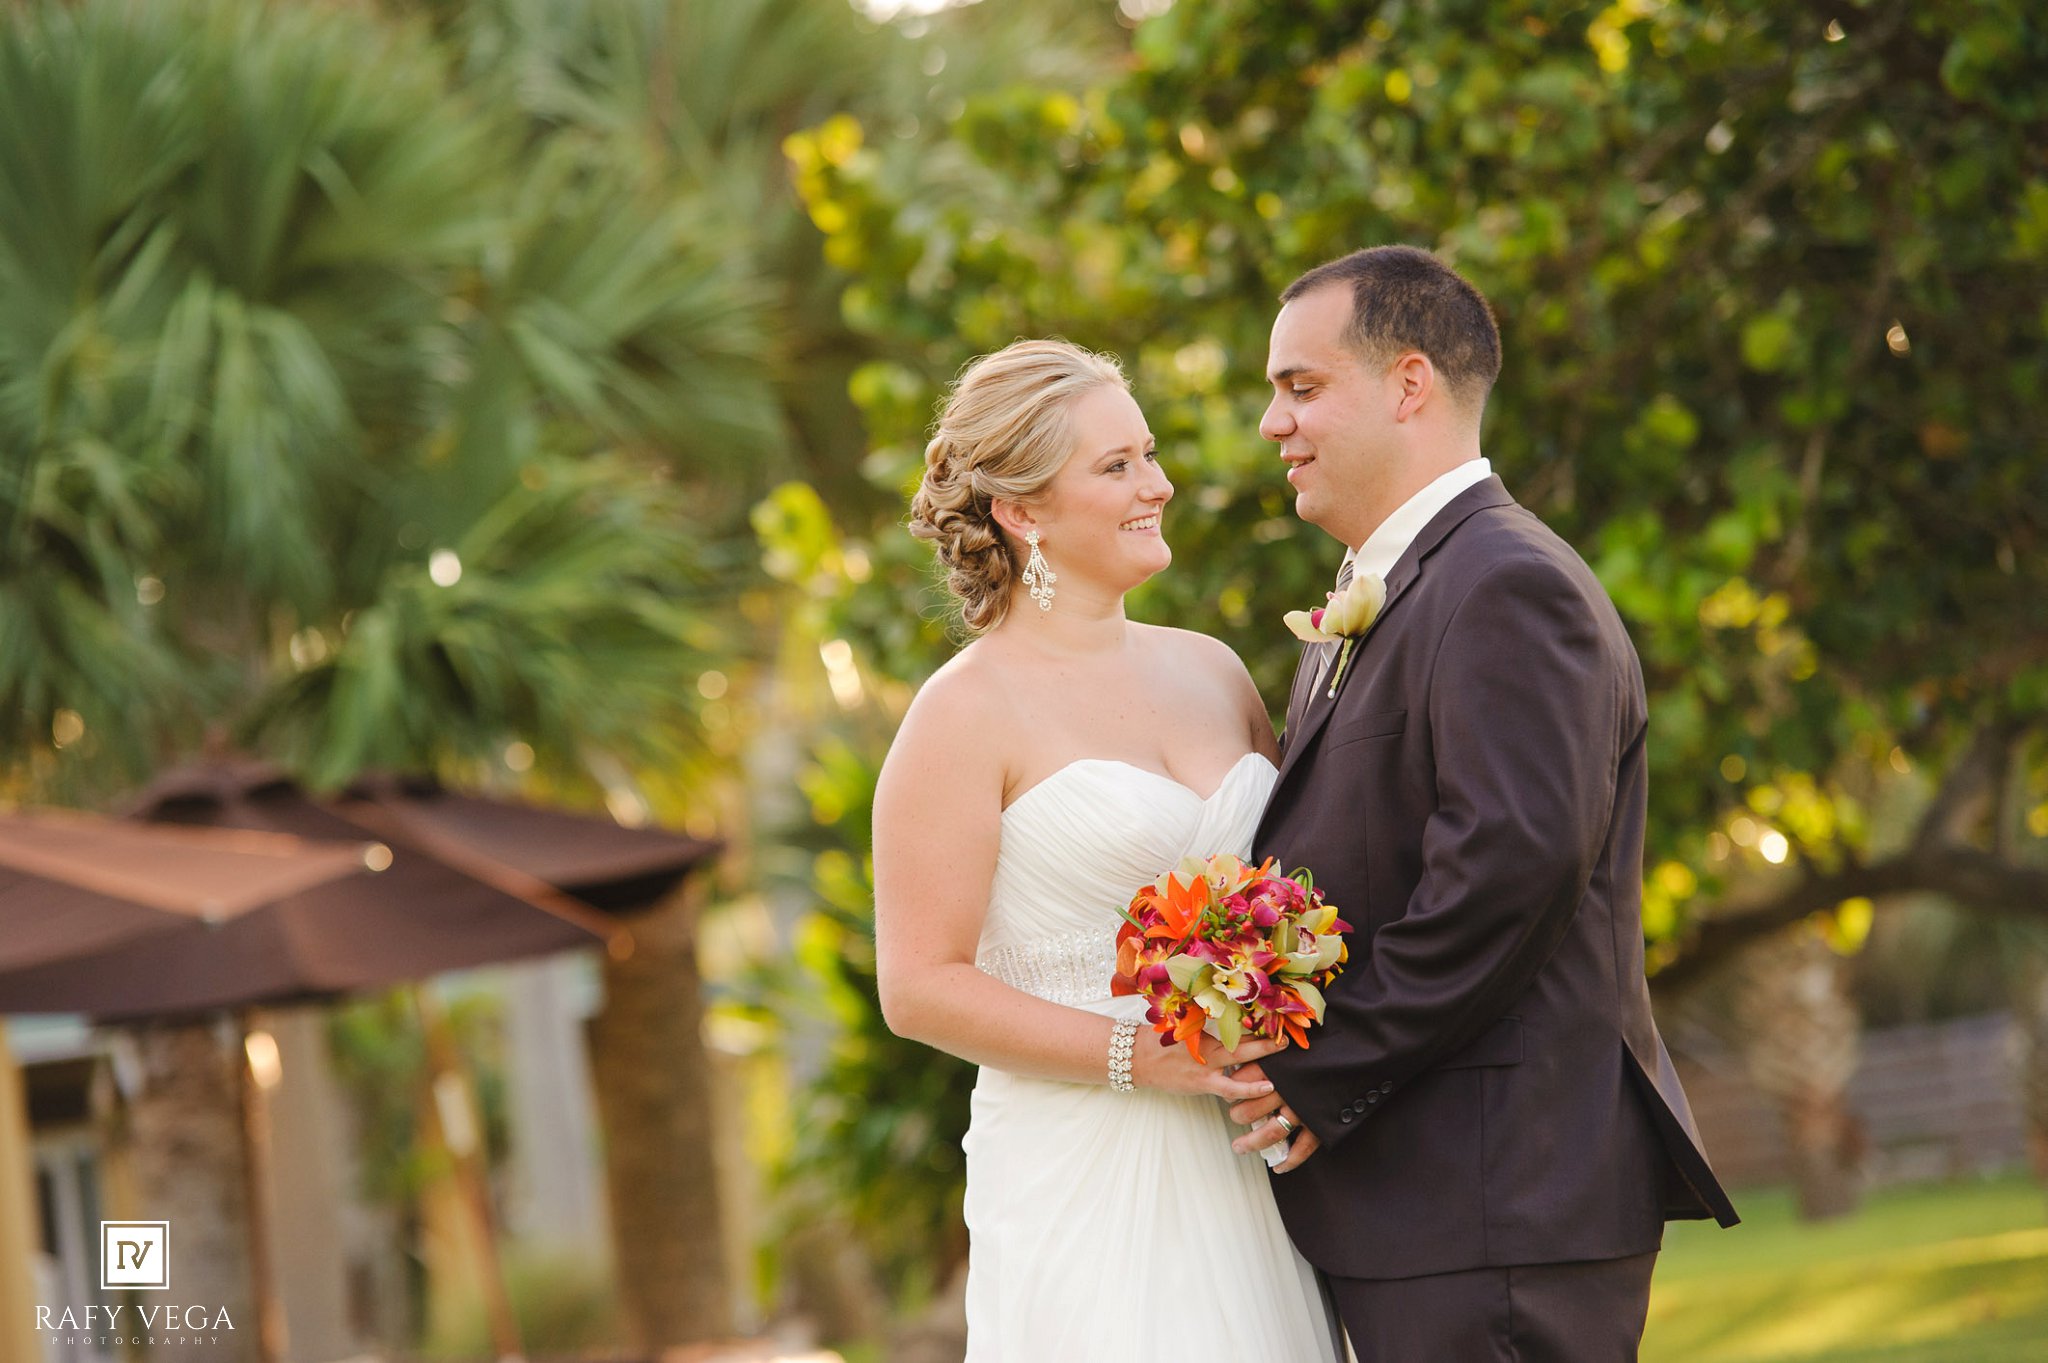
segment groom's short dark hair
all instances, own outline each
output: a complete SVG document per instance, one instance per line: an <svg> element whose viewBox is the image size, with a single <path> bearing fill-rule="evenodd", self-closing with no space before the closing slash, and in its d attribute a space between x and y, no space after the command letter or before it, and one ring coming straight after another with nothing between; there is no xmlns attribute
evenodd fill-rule
<svg viewBox="0 0 2048 1363"><path fill-rule="evenodd" d="M1391 245L1360 250L1312 269L1295 280L1280 294L1283 304L1326 286L1346 285L1352 293L1352 315L1345 339L1368 358L1392 360L1398 352L1412 349L1426 355L1456 396L1476 409L1482 405L1501 369L1501 350L1498 330L1489 304L1476 288L1433 254L1411 246Z"/></svg>

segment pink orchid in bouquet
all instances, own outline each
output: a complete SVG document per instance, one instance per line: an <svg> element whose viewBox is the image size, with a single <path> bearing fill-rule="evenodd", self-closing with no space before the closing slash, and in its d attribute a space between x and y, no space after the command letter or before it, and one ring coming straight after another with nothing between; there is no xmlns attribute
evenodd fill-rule
<svg viewBox="0 0 2048 1363"><path fill-rule="evenodd" d="M1280 876L1271 860L1256 868L1228 854L1190 859L1135 893L1117 937L1118 956L1112 994L1143 996L1149 1004L1147 1018L1167 1046L1180 1041L1201 1061L1200 1037L1208 1030L1233 1053L1245 1036L1308 1047L1308 1028L1323 1019L1325 1003L1321 990L1340 973L1348 957L1347 926L1316 890L1307 870Z"/></svg>

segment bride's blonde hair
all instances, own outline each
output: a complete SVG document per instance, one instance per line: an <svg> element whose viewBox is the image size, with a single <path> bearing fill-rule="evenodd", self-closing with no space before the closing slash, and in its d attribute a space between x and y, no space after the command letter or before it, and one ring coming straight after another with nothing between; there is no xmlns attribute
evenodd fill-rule
<svg viewBox="0 0 2048 1363"><path fill-rule="evenodd" d="M996 627L1007 613L1021 565L1018 551L992 515L996 498L1027 504L1039 498L1076 448L1071 413L1075 400L1098 386L1129 387L1116 359L1057 340L1026 340L975 360L962 372L949 391L925 452L926 467L911 504L910 533L935 545L948 591L958 600L966 629L976 636Z"/></svg>

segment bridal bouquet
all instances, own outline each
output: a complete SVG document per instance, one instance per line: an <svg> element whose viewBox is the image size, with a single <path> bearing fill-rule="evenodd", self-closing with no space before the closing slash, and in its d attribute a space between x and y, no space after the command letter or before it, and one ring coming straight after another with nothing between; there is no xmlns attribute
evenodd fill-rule
<svg viewBox="0 0 2048 1363"><path fill-rule="evenodd" d="M1113 995L1142 995L1150 1005L1146 1015L1165 1046L1181 1041L1200 1062L1202 1034L1209 1031L1233 1053L1245 1036L1308 1047L1307 1028L1322 1020L1325 1004L1321 989L1340 973L1349 951L1342 935L1350 929L1323 900L1306 869L1283 877L1270 860L1255 869L1233 855L1206 858L1191 858L1135 893L1117 936L1117 973L1111 985Z"/></svg>

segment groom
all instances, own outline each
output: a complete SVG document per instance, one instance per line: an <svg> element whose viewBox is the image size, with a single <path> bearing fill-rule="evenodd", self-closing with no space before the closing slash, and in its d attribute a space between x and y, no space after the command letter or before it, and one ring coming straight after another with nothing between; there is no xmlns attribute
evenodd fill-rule
<svg viewBox="0 0 2048 1363"><path fill-rule="evenodd" d="M1488 304L1469 283L1425 251L1391 245L1358 252L1310 271L1288 288L1272 331L1263 435L1279 445L1299 515L1349 547L1340 577L1382 575L1385 606L1341 669L1335 643L1310 646L1295 679L1279 776L1255 841L1255 857L1308 868L1351 926L1351 959L1309 1048L1281 1051L1261 1066L1278 1092L1232 1110L1242 1124L1278 1114L1237 1141L1244 1151L1293 1136L1274 1191L1297 1247L1325 1276L1361 1363L1604 1363L1635 1358L1665 1220L1737 1217L1708 1164L1651 1012L1645 980L1640 901L1647 772L1645 686L1628 634L1596 578L1569 547L1510 497L1480 452L1482 406L1500 367L1500 341Z"/></svg>

